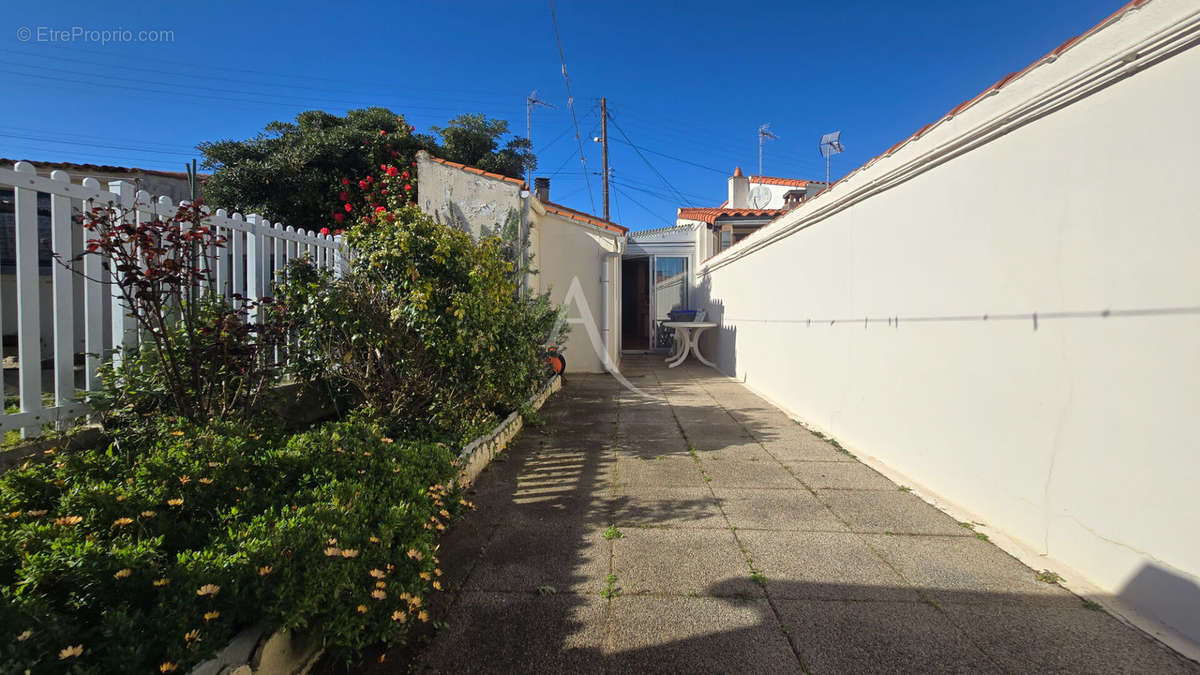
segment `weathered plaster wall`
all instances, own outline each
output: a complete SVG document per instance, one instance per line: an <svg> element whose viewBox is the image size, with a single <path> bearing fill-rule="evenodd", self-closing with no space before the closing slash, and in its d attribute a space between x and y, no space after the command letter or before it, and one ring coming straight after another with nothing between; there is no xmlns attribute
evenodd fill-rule
<svg viewBox="0 0 1200 675"><path fill-rule="evenodd" d="M498 225L504 225L508 218L520 218L522 205L521 185L472 173L434 161L423 153L417 153L418 195L419 207L438 221L470 233L477 239L482 231L490 231Z"/></svg>
<svg viewBox="0 0 1200 675"><path fill-rule="evenodd" d="M1200 157L1198 11L1194 0L1153 0L885 156L708 263L698 282L721 325L705 347L723 369L852 449L906 476L1048 560L1060 561L1123 603L1200 643L1199 436L1195 431L1200 399L1200 224L1195 198ZM1054 312L1086 312L1087 316L1053 318ZM1105 310L1133 310L1132 315L1099 315Z"/></svg>

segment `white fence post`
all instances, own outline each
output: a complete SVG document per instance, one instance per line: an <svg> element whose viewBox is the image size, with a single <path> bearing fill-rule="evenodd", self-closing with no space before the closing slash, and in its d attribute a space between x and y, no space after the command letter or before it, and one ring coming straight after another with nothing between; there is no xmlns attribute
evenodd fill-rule
<svg viewBox="0 0 1200 675"><path fill-rule="evenodd" d="M41 396L41 350L40 342L37 191L31 189L14 186L14 197L16 264L16 285L20 407L23 413L31 413L37 420L42 409ZM14 167L16 173L36 178L36 167L26 162L17 162ZM41 436L41 424L31 424L21 428L23 439Z"/></svg>
<svg viewBox="0 0 1200 675"><path fill-rule="evenodd" d="M286 269L284 229L281 224L275 223L273 229L273 274L270 286L272 296L276 295L274 290L280 282L285 269Z"/></svg>
<svg viewBox="0 0 1200 675"><path fill-rule="evenodd" d="M127 349L136 345L136 321L131 313L133 308L127 308L119 284L120 274L111 260L109 266L112 336L112 363L119 366L122 355L120 349ZM133 185L125 181L113 181L108 184L109 191L118 196L118 201L114 206L114 214L122 219L126 218L125 209L135 208L135 198Z"/></svg>
<svg viewBox="0 0 1200 675"><path fill-rule="evenodd" d="M99 255L85 251L88 232L84 232L85 253L83 257L84 291L85 373L85 390L90 391L97 391L100 387L98 372L106 348L103 316L104 290L102 283L102 262ZM90 177L83 180L82 185L85 190L100 190L100 182ZM88 218L95 201L87 198L82 204L84 219Z"/></svg>
<svg viewBox="0 0 1200 675"><path fill-rule="evenodd" d="M233 295L245 295L245 270L246 260L245 255L246 239L244 230L235 228L243 227L244 219L240 213L236 213L231 216L235 226L230 228L230 254L232 258L232 272L230 290L228 295L231 299Z"/></svg>
<svg viewBox="0 0 1200 675"><path fill-rule="evenodd" d="M232 235L230 230L222 224L228 217L226 209L217 209L216 214L216 222L222 225L213 224L214 234L225 237L224 245L218 246L214 245L211 252L214 256L215 274L214 282L217 294L227 298L230 294L229 288L230 284L229 253L232 242Z"/></svg>
<svg viewBox="0 0 1200 675"><path fill-rule="evenodd" d="M53 350L55 401L55 407L65 406L75 399L74 366L74 288L73 271L76 264L72 259L74 248L72 244L73 228L70 196L51 194L51 213L52 257L51 261L53 292L53 326L54 346ZM51 173L50 179L70 187L70 177L66 171L56 170ZM58 420L59 430L66 428L66 420Z"/></svg>
<svg viewBox="0 0 1200 675"><path fill-rule="evenodd" d="M262 288L262 268L264 247L263 230L270 225L258 214L248 214L247 219L249 230L247 234L246 257L247 264L246 277L246 290L245 294L250 301L256 301L263 295ZM249 320L257 321L259 314L258 308L254 307L250 313Z"/></svg>

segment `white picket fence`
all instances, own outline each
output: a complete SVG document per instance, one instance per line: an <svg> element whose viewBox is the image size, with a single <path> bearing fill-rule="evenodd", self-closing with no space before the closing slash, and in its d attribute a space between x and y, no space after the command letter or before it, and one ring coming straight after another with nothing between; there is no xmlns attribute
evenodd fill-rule
<svg viewBox="0 0 1200 675"><path fill-rule="evenodd" d="M138 337L135 319L129 315L118 287L110 279L99 256L87 254L77 261L71 259L83 249L88 234L73 216L112 204L141 222L158 217L171 218L177 211L169 197L154 198L128 181L111 181L104 187L93 177L74 184L66 171L54 170L48 178L37 174L35 165L19 161L11 169L0 167L0 190L10 188L14 191L16 315L19 411L0 415L0 431L20 429L24 438L40 436L43 424L54 423L62 428L90 411L77 395L75 360L79 350L84 354L83 391L98 390L97 370L105 358L113 358L114 346L135 347ZM227 297L238 294L251 299L271 295L277 272L293 260L307 257L319 267L341 273L348 261L348 252L340 238L272 223L257 215L228 214L220 208L206 221L227 239L225 245L216 249L214 284ZM59 260L51 262L52 308L43 308L39 293L38 193L50 194L51 249ZM53 322L52 364L44 366L41 347L41 323L46 318ZM54 401L50 406L43 403L43 378L52 374ZM82 304L82 326L76 320L78 305ZM3 392L8 396L12 387L6 377ZM50 317L42 317L43 309L51 309ZM77 283L77 272L82 272L83 283Z"/></svg>

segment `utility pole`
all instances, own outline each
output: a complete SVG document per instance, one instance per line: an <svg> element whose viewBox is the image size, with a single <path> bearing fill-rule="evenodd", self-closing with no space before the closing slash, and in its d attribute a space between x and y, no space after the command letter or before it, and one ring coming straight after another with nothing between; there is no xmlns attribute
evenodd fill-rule
<svg viewBox="0 0 1200 675"><path fill-rule="evenodd" d="M609 170L607 121L608 117L606 103L606 97L600 98L602 121L601 129L602 155L603 205L603 218L606 222L610 220L609 203Z"/></svg>
<svg viewBox="0 0 1200 675"><path fill-rule="evenodd" d="M554 106L537 98L537 90L534 90L527 98L526 102L527 120L527 129L526 138L530 143L530 150L532 153L531 122L533 108L539 105L548 108L554 109ZM527 170L526 183L531 185L531 175Z"/></svg>

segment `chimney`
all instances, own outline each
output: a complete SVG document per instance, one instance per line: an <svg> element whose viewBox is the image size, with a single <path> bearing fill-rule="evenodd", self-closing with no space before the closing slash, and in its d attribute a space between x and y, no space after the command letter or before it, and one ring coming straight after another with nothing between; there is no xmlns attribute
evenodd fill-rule
<svg viewBox="0 0 1200 675"><path fill-rule="evenodd" d="M749 179L743 173L741 167L736 167L733 176L730 177L728 183L728 208L748 208Z"/></svg>
<svg viewBox="0 0 1200 675"><path fill-rule="evenodd" d="M534 192L539 201L544 203L549 202L550 184L550 179L547 177L536 177L534 180Z"/></svg>
<svg viewBox="0 0 1200 675"><path fill-rule="evenodd" d="M793 189L786 192L783 197L784 201L784 208L789 209L799 205L803 200L805 195L805 191L800 189Z"/></svg>

